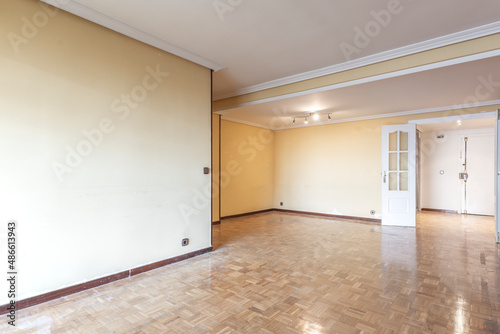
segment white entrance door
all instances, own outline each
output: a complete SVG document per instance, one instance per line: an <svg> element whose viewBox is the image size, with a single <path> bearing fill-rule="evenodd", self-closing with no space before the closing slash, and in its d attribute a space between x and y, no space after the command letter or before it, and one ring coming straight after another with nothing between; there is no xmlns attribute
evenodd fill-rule
<svg viewBox="0 0 500 334"><path fill-rule="evenodd" d="M403 125L391 125L382 127L382 225L416 227L416 124L405 124Z"/></svg>
<svg viewBox="0 0 500 334"><path fill-rule="evenodd" d="M494 152L494 137L492 133L489 134L472 134L462 138L462 163L466 168L468 177L463 183L463 206L463 213L472 214L493 216L495 211L494 181L493 183L490 176L494 174L494 160L492 152Z"/></svg>

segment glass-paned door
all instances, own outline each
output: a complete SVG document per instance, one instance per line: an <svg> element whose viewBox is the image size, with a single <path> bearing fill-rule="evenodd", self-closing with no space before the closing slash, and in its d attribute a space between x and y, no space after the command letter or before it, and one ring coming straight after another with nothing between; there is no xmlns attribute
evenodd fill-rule
<svg viewBox="0 0 500 334"><path fill-rule="evenodd" d="M406 124L400 125L383 126L382 151L382 172L383 176L382 193L382 225L407 226L416 226L416 220L416 124Z"/></svg>

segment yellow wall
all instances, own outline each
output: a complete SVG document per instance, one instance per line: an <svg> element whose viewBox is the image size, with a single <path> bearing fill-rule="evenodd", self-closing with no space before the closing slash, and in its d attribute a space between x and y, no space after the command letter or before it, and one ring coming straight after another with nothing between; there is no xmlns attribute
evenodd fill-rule
<svg viewBox="0 0 500 334"><path fill-rule="evenodd" d="M20 276L18 300L133 268L149 263L210 247L210 175L203 175L203 167L210 167L210 147L210 70L119 34L72 15L32 0L2 1L0 5L0 29L3 33L0 43L0 176L0 225L4 228L9 219L18 220ZM182 248L181 239L190 237L190 245ZM0 291L7 291L5 280L0 280ZM0 304L7 303L6 294L1 294ZM3 238L5 231L0 231L0 244L5 245Z"/></svg>
<svg viewBox="0 0 500 334"><path fill-rule="evenodd" d="M221 128L221 196L222 205L221 212L222 217L273 208L274 168L274 154L273 131L223 120Z"/></svg>
<svg viewBox="0 0 500 334"><path fill-rule="evenodd" d="M483 108L472 108L468 110L459 110L354 122L276 131L275 136L274 208L280 208L279 202L285 203L281 208L293 210L370 218L381 218L369 214L373 208L379 215L381 211L381 125L404 124L410 120L449 116L497 110L500 106L491 106Z"/></svg>

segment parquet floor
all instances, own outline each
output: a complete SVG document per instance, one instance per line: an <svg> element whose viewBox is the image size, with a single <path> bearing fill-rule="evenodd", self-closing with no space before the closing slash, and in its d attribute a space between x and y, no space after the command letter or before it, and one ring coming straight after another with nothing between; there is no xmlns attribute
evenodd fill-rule
<svg viewBox="0 0 500 334"><path fill-rule="evenodd" d="M492 217L462 216L449 214L421 213L417 229L380 226L279 213L268 213L223 221L222 225L213 227L215 252L18 312L18 333L310 333L500 333L500 253L494 239L494 223ZM0 333L10 332L1 320Z"/></svg>

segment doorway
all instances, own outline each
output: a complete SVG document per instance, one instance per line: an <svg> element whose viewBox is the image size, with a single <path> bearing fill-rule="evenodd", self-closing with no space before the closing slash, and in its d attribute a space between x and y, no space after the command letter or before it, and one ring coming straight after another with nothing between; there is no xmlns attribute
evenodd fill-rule
<svg viewBox="0 0 500 334"><path fill-rule="evenodd" d="M486 118L484 119L463 120L429 124L422 124L417 126L421 133L420 196L421 210L454 213L489 215L494 216L495 201L493 175L494 169L494 118Z"/></svg>

